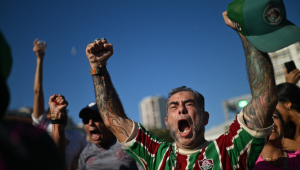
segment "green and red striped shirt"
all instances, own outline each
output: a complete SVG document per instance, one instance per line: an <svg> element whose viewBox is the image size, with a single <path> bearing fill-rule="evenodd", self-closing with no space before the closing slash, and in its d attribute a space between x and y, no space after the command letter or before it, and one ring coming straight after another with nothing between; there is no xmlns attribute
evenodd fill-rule
<svg viewBox="0 0 300 170"><path fill-rule="evenodd" d="M229 130L214 141L204 143L194 150L181 149L156 137L157 136L152 135L140 124L134 123L134 128L128 141L121 143L122 147L147 170L169 170L173 169L182 170L199 170L244 169L252 169L268 137L272 130L272 126L264 129L251 129L244 123L242 110L241 113L237 116L235 121L231 124Z"/></svg>

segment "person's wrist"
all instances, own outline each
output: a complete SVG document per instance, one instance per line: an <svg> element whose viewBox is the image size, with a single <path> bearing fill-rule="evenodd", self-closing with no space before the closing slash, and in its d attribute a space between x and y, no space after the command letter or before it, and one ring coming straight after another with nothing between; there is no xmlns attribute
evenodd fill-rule
<svg viewBox="0 0 300 170"><path fill-rule="evenodd" d="M66 119L51 119L51 123L54 124L64 124L65 120Z"/></svg>
<svg viewBox="0 0 300 170"><path fill-rule="evenodd" d="M90 75L93 75L91 76L96 75L100 75L100 77L103 73L104 66L100 67L95 67L90 69L89 71Z"/></svg>

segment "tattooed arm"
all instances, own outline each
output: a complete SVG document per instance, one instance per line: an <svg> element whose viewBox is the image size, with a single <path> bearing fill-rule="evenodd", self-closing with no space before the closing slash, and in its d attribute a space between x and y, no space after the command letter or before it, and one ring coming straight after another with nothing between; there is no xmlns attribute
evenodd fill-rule
<svg viewBox="0 0 300 170"><path fill-rule="evenodd" d="M109 74L106 68L106 61L111 57L113 53L113 49L112 44L108 44L105 38L89 44L86 49L86 54L90 63L92 69L99 67L102 73L93 75L93 79L95 91L95 95L98 108L101 116L105 124L112 132L121 143L127 140L132 130L133 126L133 122L127 118L120 100L111 81Z"/></svg>
<svg viewBox="0 0 300 170"><path fill-rule="evenodd" d="M244 119L248 127L259 128L267 127L273 124L272 115L275 110L277 104L276 93L276 88L273 67L269 55L265 53L259 51L250 44L243 35L239 33L242 41L245 52L246 57L247 69L249 80L251 90L252 98L251 102L243 109L244 113ZM231 21L227 16L226 10L223 14L224 19L226 24L232 28L236 29Z"/></svg>

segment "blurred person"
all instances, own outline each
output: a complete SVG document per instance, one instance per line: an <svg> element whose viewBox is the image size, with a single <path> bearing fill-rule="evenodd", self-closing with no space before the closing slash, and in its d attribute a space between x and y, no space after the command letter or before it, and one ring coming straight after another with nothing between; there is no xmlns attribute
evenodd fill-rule
<svg viewBox="0 0 300 170"><path fill-rule="evenodd" d="M274 115L273 113L274 126L271 134L258 159L255 165L253 170L282 170L280 169L289 170L287 169L294 170L300 168L300 148L296 151L286 151L283 149L282 140L284 137L284 123L282 118L279 112L275 111Z"/></svg>
<svg viewBox="0 0 300 170"><path fill-rule="evenodd" d="M275 84L274 73L271 61L267 53L260 52L249 43L243 35L239 33L245 52L250 86L252 94L252 100L238 115L236 119L227 132L212 142L206 141L204 137L205 128L209 119L209 113L205 111L204 98L200 93L184 86L173 89L169 94L167 105L167 116L165 119L165 123L171 135L175 141L175 145L166 142L152 135L141 125L127 118L120 100L113 86L108 72L106 68L106 62L113 54L113 45L108 43L106 39L97 39L86 46L86 55L89 61L91 67L90 74L92 75L95 89L96 102L101 116L104 123L108 128L116 137L126 151L130 154L142 165L144 169L248 169L252 169L265 143L266 139L272 131L272 118L277 102L275 94ZM235 26L224 11L223 15L225 23L235 30Z"/></svg>
<svg viewBox="0 0 300 170"><path fill-rule="evenodd" d="M81 154L79 160L79 170L88 170L86 169L94 170L127 170L125 169L135 170L139 169L142 170L142 167L125 151L121 147L120 143L118 143L116 138L110 130L105 126L103 121L100 115L97 107L96 102L92 102L80 111L79 116L81 118L84 125L84 128L90 141Z"/></svg>
<svg viewBox="0 0 300 170"><path fill-rule="evenodd" d="M33 125L41 128L46 130L51 137L52 134L52 124L50 118L50 114L49 110L45 114L44 104L44 100L43 83L42 85L43 79L43 63L47 44L39 42L38 39L35 39L33 44L34 44L33 50L37 57L37 62L34 83L34 93L33 112L32 117ZM78 131L74 130L69 130L65 130L65 142L66 146L65 155L65 163L68 170L71 166L72 162L77 162L76 158L78 159L81 152L87 144L86 140L84 139ZM66 113L62 122L64 126L67 124L68 117L67 113Z"/></svg>
<svg viewBox="0 0 300 170"><path fill-rule="evenodd" d="M64 124L66 116L66 108L68 104L68 103L65 99L65 97L59 94L59 95L54 94L52 97L51 95L48 102L50 113L50 117L52 124L52 138L55 144L61 153L61 155L63 158L64 159L65 158L65 154L66 146L65 141Z"/></svg>
<svg viewBox="0 0 300 170"><path fill-rule="evenodd" d="M59 152L55 145L53 141L45 131L28 124L11 120L3 120L4 115L9 103L9 93L6 81L10 73L12 64L12 60L11 51L9 46L0 30L0 100L0 170L13 170L17 169L28 170L63 170L63 161L60 156Z"/></svg>
<svg viewBox="0 0 300 170"><path fill-rule="evenodd" d="M283 140L283 146L285 150L294 151L300 149L300 89L297 85L289 83L283 83L278 85L277 86L277 92L278 104L276 108L281 115L283 119L285 127L284 132L285 130L285 137Z"/></svg>

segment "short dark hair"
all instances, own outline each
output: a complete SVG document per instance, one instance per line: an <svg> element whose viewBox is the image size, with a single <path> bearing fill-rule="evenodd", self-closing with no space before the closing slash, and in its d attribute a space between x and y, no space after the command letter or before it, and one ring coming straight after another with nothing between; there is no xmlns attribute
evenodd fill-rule
<svg viewBox="0 0 300 170"><path fill-rule="evenodd" d="M277 86L277 93L276 93L278 101L282 103L289 101L292 103L292 108L296 109L299 113L300 111L300 88L294 84L288 83L283 83L278 85Z"/></svg>
<svg viewBox="0 0 300 170"><path fill-rule="evenodd" d="M196 99L197 102L204 112L205 110L205 100L202 94L197 91L196 91L191 88L189 88L185 86L180 86L182 87L178 87L171 90L168 95L167 106L167 112L168 110L168 103L171 96L179 92L186 91L191 92L195 95Z"/></svg>

